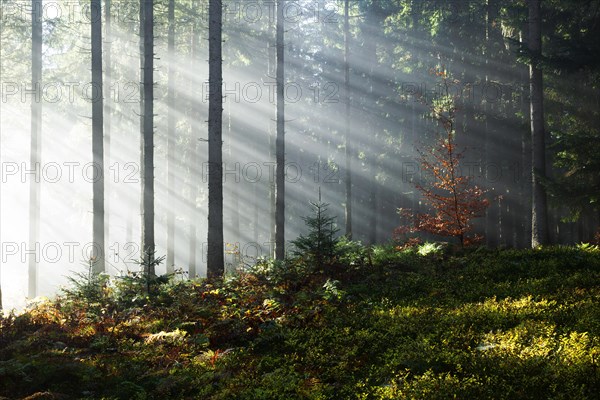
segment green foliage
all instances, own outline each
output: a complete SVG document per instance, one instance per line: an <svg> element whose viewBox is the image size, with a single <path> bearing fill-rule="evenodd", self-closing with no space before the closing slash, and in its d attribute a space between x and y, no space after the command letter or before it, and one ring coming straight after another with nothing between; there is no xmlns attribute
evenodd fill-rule
<svg viewBox="0 0 600 400"><path fill-rule="evenodd" d="M345 293L344 291L340 289L340 281L328 279L323 286L324 294L323 298L330 301L335 300L340 300L344 297Z"/></svg>
<svg viewBox="0 0 600 400"><path fill-rule="evenodd" d="M557 399L593 399L600 386L598 369L600 324L600 259L594 246L554 247L535 250L477 250L455 253L433 243L398 251L393 244L362 249L357 243L341 240L338 245L349 252L338 257L352 263L334 278L306 272L304 261L261 261L249 271L238 273L220 281L170 281L154 286L151 295L146 294L143 280L132 276L107 282L101 296L80 282L58 299L37 303L20 315L10 315L0 319L0 395L18 399L47 392L58 398L115 399L297 399L440 399L451 398L478 399L552 398ZM91 308L83 294L101 302ZM293 284L298 277L303 284Z"/></svg>
<svg viewBox="0 0 600 400"><path fill-rule="evenodd" d="M417 253L422 256L424 256L436 254L442 254L444 250L448 247L446 243L436 243L426 242L418 246L418 248Z"/></svg>
<svg viewBox="0 0 600 400"><path fill-rule="evenodd" d="M313 215L306 217L302 217L309 231L306 235L301 235L291 243L295 246L294 255L301 257L309 264L313 266L314 271L319 272L324 272L335 261L335 257L339 254L337 250L337 244L339 240L335 235L339 230L335 225L335 217L330 216L327 212L328 204L320 201L310 203L313 209Z"/></svg>
<svg viewBox="0 0 600 400"><path fill-rule="evenodd" d="M94 274L94 268L93 261L90 260L85 273L79 272L74 272L74 277L69 275L68 279L72 286L73 287L63 289L64 293L72 299L81 300L91 304L103 302L106 298L109 280L109 275L105 274Z"/></svg>
<svg viewBox="0 0 600 400"><path fill-rule="evenodd" d="M262 280L276 287L280 286L286 288L299 286L309 278L313 271L310 264L296 260L284 260L286 261L271 259L259 259L255 265L250 268L250 272L254 274Z"/></svg>
<svg viewBox="0 0 600 400"><path fill-rule="evenodd" d="M600 247L599 245L595 245L588 243L581 243L574 246L579 250L589 252L591 253L600 254Z"/></svg>
<svg viewBox="0 0 600 400"><path fill-rule="evenodd" d="M371 250L363 246L360 242L352 240L345 236L340 236L335 244L335 253L338 259L339 263L349 268L354 269L365 266L368 263L371 256Z"/></svg>

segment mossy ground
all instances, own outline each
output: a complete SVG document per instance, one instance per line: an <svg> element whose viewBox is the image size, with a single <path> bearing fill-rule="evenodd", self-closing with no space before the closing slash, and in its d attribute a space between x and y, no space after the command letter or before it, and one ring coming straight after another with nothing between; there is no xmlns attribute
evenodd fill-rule
<svg viewBox="0 0 600 400"><path fill-rule="evenodd" d="M155 284L147 294L140 279L98 280L78 287L55 299L37 304L18 316L7 316L0 321L0 394L9 398L102 399L451 399L593 399L600 393L600 252L593 248L551 248L540 250L480 250L456 253L433 246L399 252L389 245L368 250L354 243L343 242L341 256L329 265L326 273L309 273L300 259L285 263L261 262L251 269L215 282L175 280Z"/></svg>

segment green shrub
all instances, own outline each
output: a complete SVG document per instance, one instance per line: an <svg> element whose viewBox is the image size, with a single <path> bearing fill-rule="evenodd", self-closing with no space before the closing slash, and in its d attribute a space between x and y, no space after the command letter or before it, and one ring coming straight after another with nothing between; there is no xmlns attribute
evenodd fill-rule
<svg viewBox="0 0 600 400"><path fill-rule="evenodd" d="M337 245L339 239L335 236L339 229L334 225L335 218L328 215L327 210L329 204L320 202L310 202L313 209L313 215L302 218L310 231L305 235L301 235L291 243L295 246L294 253L297 257L301 258L310 268L316 272L326 272L331 265L335 262L335 257L340 254Z"/></svg>
<svg viewBox="0 0 600 400"><path fill-rule="evenodd" d="M35 392L63 393L70 398L103 399L205 399L439 399L451 398L478 399L594 399L599 390L600 328L600 260L595 250L554 247L533 250L475 250L452 252L435 245L420 255L418 247L399 251L391 245L367 248L341 238L335 246L341 253L333 258L349 272L332 276L317 274L305 257L281 261L261 260L250 269L215 281L154 281L149 293L143 276L131 275L106 281L95 287L91 276L56 300L33 303L22 315L0 317L0 396L23 398Z"/></svg>

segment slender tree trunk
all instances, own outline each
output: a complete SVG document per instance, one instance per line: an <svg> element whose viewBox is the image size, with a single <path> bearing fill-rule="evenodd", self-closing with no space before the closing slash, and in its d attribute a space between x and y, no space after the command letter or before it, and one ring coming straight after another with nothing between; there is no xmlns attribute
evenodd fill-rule
<svg viewBox="0 0 600 400"><path fill-rule="evenodd" d="M531 196L532 182L531 173L532 169L531 164L531 136L530 129L525 127L523 123L521 127L521 164L520 168L522 172L521 177L519 210L522 217L520 225L518 227L518 247L523 248L531 247L531 229L532 225L531 220ZM521 82L520 111L524 116L528 114L529 103L528 98L529 91L527 84L528 69L525 65L523 68L519 68L519 82ZM520 43L524 46L528 33L528 27L526 23L524 29L519 33Z"/></svg>
<svg viewBox="0 0 600 400"><path fill-rule="evenodd" d="M142 147L143 164L142 187L142 207L143 211L142 230L142 248L148 276L154 276L155 272L153 264L155 247L154 224L154 142L153 138L154 108L153 98L154 88L153 70L154 66L154 21L153 0L141 0L144 8L143 33L144 58L143 75L143 94L144 102L143 106Z"/></svg>
<svg viewBox="0 0 600 400"><path fill-rule="evenodd" d="M382 91L374 89L377 84L376 70L379 66L376 46L370 44L367 53L367 59L371 60L367 71L368 77L368 81L366 108L366 120L370 134L375 140L371 140L366 149L368 149L369 156L367 160L367 170L369 179L365 181L365 186L368 191L368 214L367 212L368 234L367 241L369 245L374 245L377 240L378 221L377 220L379 212L379 194L380 184L376 178L380 167L377 155L382 151L379 147L379 140L377 121L377 104L378 96L382 96ZM367 18L367 25L366 29L369 39L376 42L376 38L381 37L376 27L383 26L383 21L378 15L378 11L375 5L373 5Z"/></svg>
<svg viewBox="0 0 600 400"><path fill-rule="evenodd" d="M111 116L113 99L111 93L112 53L112 28L111 26L112 20L111 16L112 0L105 0L104 14L105 18L105 34L104 57L105 65L103 85L103 102L104 112L103 116L104 126L104 164L106 173L109 173L111 162L111 156L110 152L111 148ZM110 200L112 192L110 179L105 181L104 190L104 238L105 242L110 248L110 219L111 213L110 204ZM108 247L104 251L104 259L108 259Z"/></svg>
<svg viewBox="0 0 600 400"><path fill-rule="evenodd" d="M175 102L175 65L174 61L175 53L175 20L174 16L175 10L175 0L169 0L168 7L168 84L167 102L168 104L167 129L167 189L168 193L167 212L167 246L166 269L167 274L173 274L175 261L175 214L173 209L175 200L174 191L174 186L175 176L174 172L175 150L175 114L174 110Z"/></svg>
<svg viewBox="0 0 600 400"><path fill-rule="evenodd" d="M0 262L0 316L2 316L2 287L2 262ZM1 161L1 157L2 151L1 153L2 146L1 148L2 129L1 125L2 117L2 107L0 107L0 163ZM2 61L0 58L0 82L2 82ZM2 30L0 26L0 55L2 51L2 42L1 38ZM2 242L1 229L2 223L2 218L0 214L0 242ZM1 206L2 203L0 194L0 212L2 207Z"/></svg>
<svg viewBox="0 0 600 400"><path fill-rule="evenodd" d="M483 106L484 121L482 126L484 139L482 163L483 175L486 185L490 185L490 179L489 170L493 163L490 149L492 140L490 132L491 129L489 121L492 113L490 102L485 102ZM483 55L485 59L485 86L490 82L490 62L491 54L490 33L492 20L491 19L491 8L490 1L487 0L485 21L484 28L484 38ZM491 248L496 247L496 231L494 211L497 204L496 200L491 200L489 206L485 210L484 218L485 230L485 237L486 245ZM491 194L494 197L494 187Z"/></svg>
<svg viewBox="0 0 600 400"><path fill-rule="evenodd" d="M277 54L276 88L277 96L277 122L276 145L276 185L275 236L275 258L282 261L285 257L285 184L285 123L284 119L285 111L284 86L284 4L285 0L277 0L276 48Z"/></svg>
<svg viewBox="0 0 600 400"><path fill-rule="evenodd" d="M422 128L422 120L417 113L420 112L417 102L420 101L418 93L412 93L409 99L411 103L411 122L410 135L406 143L411 147L406 149L406 153L410 156L410 161L407 161L407 168L411 168L411 172L413 171L412 167L414 167L414 175L410 175L410 181L407 176L405 185L410 185L411 189L410 196L408 204L410 204L409 208L417 213L419 205L419 192L415 186L419 182L420 174L416 175L419 170L416 166L418 164L415 160L419 157L415 151L416 142L419 136L416 130ZM420 12L418 14L419 0L411 0L411 6L412 24L410 32L411 37L409 43L413 49L414 57L418 60L423 58L422 51L419 46L418 38L422 35L420 27ZM404 169L404 165L400 166Z"/></svg>
<svg viewBox="0 0 600 400"><path fill-rule="evenodd" d="M195 84L193 76L190 83L192 88L191 111L191 134L189 147L190 183L191 203L190 226L189 269L191 278L196 277L198 273L197 266L197 234L198 220L200 219L199 208L197 202L200 192L200 187L199 183L201 180L197 173L202 168L196 168L199 164L200 157L199 152L199 139L201 135L201 117L200 110L195 101L200 95L199 84ZM195 71L199 69L200 55L201 29L198 21L193 22L193 29L191 41L191 70ZM193 0L194 7L198 6L197 0Z"/></svg>
<svg viewBox="0 0 600 400"><path fill-rule="evenodd" d="M345 201L345 233L348 238L352 238L352 160L353 154L352 149L352 145L350 137L350 113L351 109L350 78L350 72L349 59L350 53L349 8L349 0L344 0L344 92L345 114Z"/></svg>
<svg viewBox="0 0 600 400"><path fill-rule="evenodd" d="M143 182L144 172L144 142L143 138L144 134L144 95L143 91L144 73L145 60L144 55L144 21L145 17L144 12L145 7L144 6L146 0L139 0L139 33L139 59L140 63L139 76L139 112L140 154L140 175L142 183L141 189L141 194L139 206L139 212L141 217L141 231L142 233L140 245L140 259L143 260L145 255L143 236L144 194L143 192L144 188Z"/></svg>
<svg viewBox="0 0 600 400"><path fill-rule="evenodd" d="M539 65L541 54L541 0L529 0L529 48L532 59L530 66L530 112L532 144L532 248L548 243L547 203L546 198L546 193L541 181L546 176L545 139L543 104L543 75Z"/></svg>
<svg viewBox="0 0 600 400"><path fill-rule="evenodd" d="M30 168L37 171L40 167L41 157L41 136L42 114L41 92L42 68L42 0L32 0L32 87L36 93L32 100L31 111L31 125ZM35 250L39 239L40 221L40 184L39 177L36 173L31 179L30 183L29 228L29 250ZM34 298L37 294L37 260L38 256L37 249L33 255L29 254L28 267L28 298Z"/></svg>
<svg viewBox="0 0 600 400"><path fill-rule="evenodd" d="M2 262L0 262L0 316L2 316L2 279ZM0 107L0 163L1 161L1 148L2 129L1 125L2 107ZM0 82L2 82L2 61L0 58ZM2 30L0 26L0 55L2 51L2 42L1 38ZM2 221L1 212L0 214L0 242L2 242L1 231ZM1 206L2 203L0 194L0 212L2 207Z"/></svg>
<svg viewBox="0 0 600 400"><path fill-rule="evenodd" d="M276 205L276 189L274 176L269 175L269 179L268 183L269 187L269 241L269 256L274 257L275 229L276 221L275 223ZM273 70L273 62L276 56L275 45L270 40L267 44L267 77L271 77ZM272 124L269 124L268 132L269 144L268 142L269 150L269 162L273 162L275 159L275 138L273 133ZM273 33L271 27L269 27L269 34Z"/></svg>
<svg viewBox="0 0 600 400"><path fill-rule="evenodd" d="M276 223L275 219L276 211L276 186L274 177L270 177L269 180L269 241L270 250L271 248L274 250L275 238ZM271 163L275 158L275 141L273 133L271 126L269 126L269 159ZM274 256L274 251L270 255L270 256Z"/></svg>
<svg viewBox="0 0 600 400"><path fill-rule="evenodd" d="M104 205L104 148L103 125L103 95L102 60L102 23L101 0L91 0L91 41L92 85L94 89L92 107L92 144L93 162L97 174L93 182L93 236L94 250L92 256L94 273L100 273L105 272L105 248Z"/></svg>
<svg viewBox="0 0 600 400"><path fill-rule="evenodd" d="M223 212L223 182L222 159L222 118L223 110L222 85L223 81L222 72L222 5L221 0L209 0L209 115L208 122L209 148L208 165L209 169L208 176L208 202L207 274L209 278L221 277L224 272Z"/></svg>
<svg viewBox="0 0 600 400"><path fill-rule="evenodd" d="M492 150L499 120L497 118L497 112L494 108L493 102L486 101L483 106L484 122L482 128L484 141L482 166L485 183L491 191L490 195L497 198L490 202L490 206L485 211L485 236L487 247L498 247L502 233L502 227L499 222L501 217L501 203L498 196L502 191L503 186L499 176L494 176L489 174L496 174L497 170L490 167L501 166ZM499 30L496 26L499 6L497 0L488 0L485 7L486 13L483 40L484 40L483 55L485 59L485 66L484 87L486 87L497 78L493 60L499 60L498 41L502 40Z"/></svg>

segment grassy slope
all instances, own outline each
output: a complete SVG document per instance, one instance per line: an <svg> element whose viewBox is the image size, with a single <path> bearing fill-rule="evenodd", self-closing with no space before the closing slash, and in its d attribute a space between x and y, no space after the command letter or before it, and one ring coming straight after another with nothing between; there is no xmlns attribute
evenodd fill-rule
<svg viewBox="0 0 600 400"><path fill-rule="evenodd" d="M162 285L149 297L140 294L139 282L132 278L98 291L83 287L76 293L34 307L21 316L4 318L0 326L0 395L18 399L37 393L37 398L184 399L392 399L396 398L525 399L592 399L600 392L600 301L600 252L562 248L537 251L479 251L465 255L400 253L380 247L371 254L350 245L333 281L322 275L303 276L298 263L286 266L264 263L251 274L243 274L220 283L184 282Z"/></svg>

